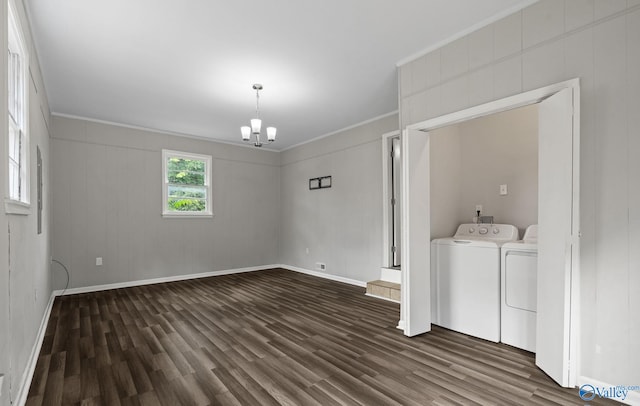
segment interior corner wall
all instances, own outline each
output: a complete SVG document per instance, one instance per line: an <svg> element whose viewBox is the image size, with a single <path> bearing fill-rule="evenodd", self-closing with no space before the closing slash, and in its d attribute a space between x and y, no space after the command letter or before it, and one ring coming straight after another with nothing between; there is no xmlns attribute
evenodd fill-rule
<svg viewBox="0 0 640 406"><path fill-rule="evenodd" d="M0 369L0 373L5 375L0 398L0 405L8 405L16 402L26 378L32 353L36 344L38 333L50 299L52 290L52 279L50 269L50 174L49 133L50 117L48 103L37 56L31 36L30 29L22 1L18 0L15 4L29 54L29 69L28 90L29 94L28 117L30 187L30 213L26 215L5 215L4 206L0 218L0 290ZM37 148L39 148L43 159L43 191L42 234L37 234ZM1 162L6 165L6 135L8 126L6 113L1 115L0 124L4 135L0 146ZM2 45L2 76L7 78L7 52L6 23L0 36ZM7 112L7 100L6 79L1 85L0 110ZM7 21L7 1L0 8L2 21ZM0 187L4 196L6 192L6 178L1 176Z"/></svg>
<svg viewBox="0 0 640 406"><path fill-rule="evenodd" d="M537 104L506 111L429 131L431 176L431 238L451 237L459 224L472 222L477 204L482 206L482 215L493 216L496 223L516 225L522 237L527 226L537 223L538 191L538 125ZM500 195L500 187L507 184L508 195Z"/></svg>
<svg viewBox="0 0 640 406"><path fill-rule="evenodd" d="M366 124L281 152L281 198L280 257L281 263L317 272L316 263L325 263L327 274L362 282L379 279L382 265L382 209L382 135L398 129L398 116L394 114ZM309 190L309 179L322 176L332 176L332 187L327 189Z"/></svg>
<svg viewBox="0 0 640 406"><path fill-rule="evenodd" d="M279 188L279 154L275 152L135 129L114 125L54 116L52 136L53 224L52 246L53 258L64 263L70 271L70 288L87 287L274 264L278 264ZM212 155L212 194L213 218L165 218L161 217L162 201L162 149ZM61 270L56 273L56 290L65 287L66 277ZM96 257L103 257L103 266L96 266Z"/></svg>
<svg viewBox="0 0 640 406"><path fill-rule="evenodd" d="M640 380L640 371L636 362L640 349L640 253L635 247L640 246L640 193L637 176L640 172L640 161L634 158L640 154L640 114L640 5L638 1L541 0L523 10L491 24L400 67L399 74L401 127L480 104L577 77L580 78L580 138L580 212L581 226L580 281L580 355L579 375L614 385L636 385Z"/></svg>

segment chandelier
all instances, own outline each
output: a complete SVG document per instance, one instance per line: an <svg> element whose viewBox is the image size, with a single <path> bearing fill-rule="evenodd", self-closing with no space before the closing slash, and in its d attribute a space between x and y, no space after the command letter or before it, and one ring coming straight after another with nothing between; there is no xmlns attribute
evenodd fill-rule
<svg viewBox="0 0 640 406"><path fill-rule="evenodd" d="M263 86L260 84L254 84L253 88L256 92L256 118L250 120L251 126L241 126L242 141L249 142L252 134L256 136L256 141L254 144L255 147L260 147L264 144L260 140L260 135L262 122L259 116L259 91L263 89ZM277 129L274 127L266 127L267 137L267 141L270 143L275 141L276 133Z"/></svg>

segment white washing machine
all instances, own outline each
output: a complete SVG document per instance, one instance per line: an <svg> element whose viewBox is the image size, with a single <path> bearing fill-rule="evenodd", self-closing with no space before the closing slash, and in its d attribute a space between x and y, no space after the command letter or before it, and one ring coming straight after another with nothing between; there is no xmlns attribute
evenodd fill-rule
<svg viewBox="0 0 640 406"><path fill-rule="evenodd" d="M434 324L463 333L495 342L500 342L500 248L504 243L517 240L518 236L517 228L512 225L498 224L461 224L452 238L434 239L431 244L432 319Z"/></svg>
<svg viewBox="0 0 640 406"><path fill-rule="evenodd" d="M523 240L504 244L501 249L501 342L529 351L535 352L536 327L537 285L537 225L531 225L526 230Z"/></svg>

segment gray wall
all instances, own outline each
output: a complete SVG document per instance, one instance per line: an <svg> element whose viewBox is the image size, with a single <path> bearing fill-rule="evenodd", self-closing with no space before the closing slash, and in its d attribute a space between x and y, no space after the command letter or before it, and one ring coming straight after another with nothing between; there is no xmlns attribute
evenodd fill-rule
<svg viewBox="0 0 640 406"><path fill-rule="evenodd" d="M326 273L363 282L379 279L382 260L382 134L398 129L398 116L394 114L364 125L281 152L281 200L280 263L315 271L316 262L326 263ZM308 190L309 178L332 175L332 187L328 189Z"/></svg>
<svg viewBox="0 0 640 406"><path fill-rule="evenodd" d="M637 133L640 126L640 9L640 1L543 0L529 7L402 66L399 70L401 127L447 113L575 77L581 79L581 265L580 289L582 333L580 339L581 356L580 375L612 384L640 381L640 370L637 366L640 347L640 251L636 249L640 244L640 192L637 177L640 172L640 138Z"/></svg>
<svg viewBox="0 0 640 406"><path fill-rule="evenodd" d="M53 226L52 250L54 258L66 264L71 273L70 287L81 287L265 265L278 264L278 240L280 189L279 180L279 154L274 152L133 129L125 127L54 116L52 136ZM195 153L212 155L213 219L161 218L162 194L161 152L163 148ZM57 273L56 288L61 289L66 279L63 274ZM96 266L96 257L103 257L103 266Z"/></svg>
<svg viewBox="0 0 640 406"><path fill-rule="evenodd" d="M36 337L51 294L51 277L49 260L50 252L50 201L49 166L51 159L49 152L49 135L48 130L50 115L37 57L32 41L22 2L16 1L25 36L26 46L30 54L29 106L30 168L30 195L31 207L29 215L6 215L3 207L0 216L0 309L0 374L6 375L2 389L0 404L9 405L18 395L31 353L36 343ZM37 235L37 172L36 149L39 145L43 159L43 181L44 185L42 234ZM2 77L7 78L6 63L6 30L2 30L0 36L3 49L2 54ZM7 111L6 80L1 80L0 85L0 110ZM6 149L4 140L0 145L0 161L6 166ZM7 21L7 2L2 2L0 19ZM4 169L0 178L0 191L6 192L6 179ZM8 125L5 114L0 114L0 127L6 129Z"/></svg>
<svg viewBox="0 0 640 406"><path fill-rule="evenodd" d="M363 282L378 279L382 260L382 178L381 135L397 128L398 115L394 115L279 153L199 140L54 115L52 131L53 223L52 249L54 258L65 263L71 272L71 288L281 263L314 271L316 262L327 263L326 273ZM160 216L161 198L161 163L160 152L162 148L213 155L213 219L164 219ZM308 178L325 175L334 177L331 189L308 191ZM55 289L63 289L66 276L57 269ZM103 257L103 266L95 266L96 257Z"/></svg>
<svg viewBox="0 0 640 406"><path fill-rule="evenodd" d="M451 236L460 223L470 223L475 214L475 205L483 205L483 215L493 215L495 223L515 224L522 235L527 226L537 223L537 168L537 104L459 123L430 132L431 202L432 238ZM505 197L499 194L500 184L508 184L508 193Z"/></svg>

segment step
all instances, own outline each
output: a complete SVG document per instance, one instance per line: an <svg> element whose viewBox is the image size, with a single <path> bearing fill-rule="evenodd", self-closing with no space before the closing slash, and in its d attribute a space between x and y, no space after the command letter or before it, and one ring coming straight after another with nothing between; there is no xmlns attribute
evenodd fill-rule
<svg viewBox="0 0 640 406"><path fill-rule="evenodd" d="M383 267L382 269L381 267L381 273L380 280L396 283L398 284L401 283L401 271L400 267L396 268Z"/></svg>
<svg viewBox="0 0 640 406"><path fill-rule="evenodd" d="M400 302L400 284L381 280L376 280L367 283L366 295L375 297L391 301L398 303Z"/></svg>

